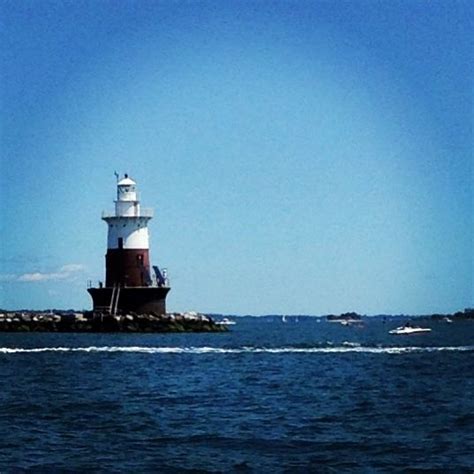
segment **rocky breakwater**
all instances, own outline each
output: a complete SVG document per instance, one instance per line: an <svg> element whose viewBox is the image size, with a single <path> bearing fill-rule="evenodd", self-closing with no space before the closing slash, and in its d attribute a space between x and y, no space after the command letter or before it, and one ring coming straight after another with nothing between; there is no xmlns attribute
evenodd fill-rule
<svg viewBox="0 0 474 474"><path fill-rule="evenodd" d="M120 332L143 333L210 332L224 332L228 330L226 326L220 325L213 321L209 316L195 312L181 313L172 313L163 315L155 314L126 314L114 315L91 312L60 312L56 311L50 312L12 312L2 311L0 315L0 332L7 332Z"/></svg>

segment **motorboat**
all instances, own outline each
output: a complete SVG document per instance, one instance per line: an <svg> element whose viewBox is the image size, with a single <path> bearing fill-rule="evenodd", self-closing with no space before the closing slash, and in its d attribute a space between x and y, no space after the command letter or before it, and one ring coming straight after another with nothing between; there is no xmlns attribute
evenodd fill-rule
<svg viewBox="0 0 474 474"><path fill-rule="evenodd" d="M389 334L396 335L407 335L431 332L431 328L423 328L418 326L414 326L408 323L404 325L389 331Z"/></svg>
<svg viewBox="0 0 474 474"><path fill-rule="evenodd" d="M235 325L236 323L236 322L227 318L223 318L221 321L217 321L216 324L219 325L229 326L230 325Z"/></svg>
<svg viewBox="0 0 474 474"><path fill-rule="evenodd" d="M353 319L343 320L345 319L337 321L340 325L345 326L353 326L360 327L364 325L364 322L361 320Z"/></svg>

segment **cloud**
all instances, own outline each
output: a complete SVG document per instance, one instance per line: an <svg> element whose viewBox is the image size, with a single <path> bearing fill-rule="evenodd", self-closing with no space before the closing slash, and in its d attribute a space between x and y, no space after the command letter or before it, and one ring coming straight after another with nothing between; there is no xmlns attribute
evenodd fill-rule
<svg viewBox="0 0 474 474"><path fill-rule="evenodd" d="M65 273L73 273L83 271L85 268L85 266L81 264L68 264L61 267L60 272Z"/></svg>
<svg viewBox="0 0 474 474"><path fill-rule="evenodd" d="M73 278L77 273L81 272L85 269L84 265L80 264L68 264L61 267L58 271L54 272L39 272L27 273L20 275L8 274L0 275L0 281L8 281L31 282L36 282L56 280L65 280Z"/></svg>
<svg viewBox="0 0 474 474"><path fill-rule="evenodd" d="M67 278L68 274L59 272L53 273L44 273L36 272L34 273L28 273L21 275L17 279L17 281L26 282L33 282L51 280L58 280L62 279Z"/></svg>

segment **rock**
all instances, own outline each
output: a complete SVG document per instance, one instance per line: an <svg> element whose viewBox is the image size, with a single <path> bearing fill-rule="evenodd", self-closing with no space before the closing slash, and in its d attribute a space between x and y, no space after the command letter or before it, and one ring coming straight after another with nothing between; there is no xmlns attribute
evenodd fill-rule
<svg viewBox="0 0 474 474"><path fill-rule="evenodd" d="M135 332L158 333L181 332L217 332L226 331L227 328L215 325L213 321L208 316L195 312L162 314L152 313L139 315L134 313L120 315L112 315L88 312L82 313L70 311L66 312L51 312L45 313L26 312L20 313L0 313L0 331L19 332L101 332Z"/></svg>

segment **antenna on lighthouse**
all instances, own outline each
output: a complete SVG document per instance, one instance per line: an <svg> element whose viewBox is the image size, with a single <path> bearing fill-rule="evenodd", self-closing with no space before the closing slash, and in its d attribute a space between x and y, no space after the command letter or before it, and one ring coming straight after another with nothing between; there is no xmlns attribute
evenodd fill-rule
<svg viewBox="0 0 474 474"><path fill-rule="evenodd" d="M119 179L119 173L118 175L117 171L114 171L114 174L116 178L117 183Z"/></svg>

